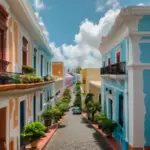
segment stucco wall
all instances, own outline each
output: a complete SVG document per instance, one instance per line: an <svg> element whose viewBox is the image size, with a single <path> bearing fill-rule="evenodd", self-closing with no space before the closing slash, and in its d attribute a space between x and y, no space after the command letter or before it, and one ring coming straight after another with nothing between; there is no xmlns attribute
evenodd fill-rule
<svg viewBox="0 0 150 150"><path fill-rule="evenodd" d="M52 62L52 75L60 78L63 78L64 74L64 66L63 62Z"/></svg>

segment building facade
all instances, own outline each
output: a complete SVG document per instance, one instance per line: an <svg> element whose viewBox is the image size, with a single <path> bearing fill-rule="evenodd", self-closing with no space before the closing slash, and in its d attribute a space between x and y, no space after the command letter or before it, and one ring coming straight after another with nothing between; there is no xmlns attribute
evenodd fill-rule
<svg viewBox="0 0 150 150"><path fill-rule="evenodd" d="M53 105L55 105L58 100L59 100L61 95L64 90L64 63L62 62L52 62L52 74L55 78L54 89L54 94L53 92L54 100Z"/></svg>
<svg viewBox="0 0 150 150"><path fill-rule="evenodd" d="M81 72L81 79L82 77L81 81L82 85L81 83L82 91L83 93L87 94L89 90L89 82L92 81L100 81L100 70L97 68L85 68L87 69L82 69Z"/></svg>
<svg viewBox="0 0 150 150"><path fill-rule="evenodd" d="M99 102L100 106L101 104L101 81L90 81L89 84L89 93L93 93L94 94L93 99L94 101Z"/></svg>
<svg viewBox="0 0 150 150"><path fill-rule="evenodd" d="M24 126L32 121L39 120L40 118L40 114L47 108L50 103L51 91L53 87L53 81L49 81L45 82L22 84L24 83L16 84L10 84L7 79L12 75L22 74L22 66L29 66L35 68L35 73L42 77L46 75L51 74L51 62L52 54L51 49L47 40L39 23L30 5L29 1L19 0L0 0L0 36L1 40L0 45L0 105L0 122L1 120L0 129L0 150L20 150L23 144L23 141L21 135Z"/></svg>
<svg viewBox="0 0 150 150"><path fill-rule="evenodd" d="M102 94L102 106L103 110L107 115L111 119L118 123L118 126L116 130L113 135L120 145L123 150L146 150L150 149L150 132L149 128L150 124L149 117L150 117L149 104L149 93L150 86L149 82L150 68L150 54L149 50L150 44L150 7L143 7L138 6L134 7L129 7L121 9L119 14L115 21L115 22L107 36L103 39L100 45L100 50L102 54L103 64L103 68L101 68L102 88L101 92Z"/></svg>

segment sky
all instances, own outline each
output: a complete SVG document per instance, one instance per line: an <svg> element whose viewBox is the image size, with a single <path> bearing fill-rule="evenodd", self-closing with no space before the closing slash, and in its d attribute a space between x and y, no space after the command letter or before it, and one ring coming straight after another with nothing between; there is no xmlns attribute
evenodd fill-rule
<svg viewBox="0 0 150 150"><path fill-rule="evenodd" d="M102 36L106 36L114 22L122 7L137 5L150 5L150 0L30 0L32 6L39 21L39 24L43 27L43 31L49 42L51 48L54 54L53 61L63 61L66 67L69 68L80 66L84 68L100 68L101 64L101 55L99 49L98 51Z"/></svg>

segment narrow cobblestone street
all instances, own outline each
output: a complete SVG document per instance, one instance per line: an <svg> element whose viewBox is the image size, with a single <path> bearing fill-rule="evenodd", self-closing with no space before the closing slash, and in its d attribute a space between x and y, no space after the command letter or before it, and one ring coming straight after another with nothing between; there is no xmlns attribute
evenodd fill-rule
<svg viewBox="0 0 150 150"><path fill-rule="evenodd" d="M112 150L103 137L89 125L85 119L80 115L73 115L71 110L70 110L65 117L63 121L60 125L54 136L52 138L45 149L46 150Z"/></svg>

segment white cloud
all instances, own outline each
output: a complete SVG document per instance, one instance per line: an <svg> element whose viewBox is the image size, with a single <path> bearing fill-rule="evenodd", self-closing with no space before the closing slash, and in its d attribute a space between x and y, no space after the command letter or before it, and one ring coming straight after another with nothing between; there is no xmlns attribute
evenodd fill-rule
<svg viewBox="0 0 150 150"><path fill-rule="evenodd" d="M35 12L35 14L42 29L44 34L45 35L48 40L49 38L49 33L43 21L42 17L40 17L39 12Z"/></svg>
<svg viewBox="0 0 150 150"><path fill-rule="evenodd" d="M137 6L150 6L150 3L144 3L146 4L142 3L138 3L140 4L137 4Z"/></svg>
<svg viewBox="0 0 150 150"><path fill-rule="evenodd" d="M113 9L113 10L121 8L120 7L120 5L119 0L96 0L96 12L102 12L106 10L104 9Z"/></svg>
<svg viewBox="0 0 150 150"><path fill-rule="evenodd" d="M50 42L50 46L54 54L55 58L55 60L60 61L64 61L65 65L69 67L76 66L81 66L87 68L92 67L92 68L101 66L101 55L99 51L98 50L99 45L101 41L102 36L106 36L114 22L120 10L121 9L114 9L116 7L120 7L118 6L113 4L108 0L107 1L107 5L113 5L112 8L112 9L108 10L102 18L100 18L99 22L96 24L95 24L87 19L86 19L82 22L81 23L79 28L79 32L75 35L74 39L75 45L68 45L64 43L59 47L56 46L54 42ZM38 19L39 23L43 29L43 31L47 37L48 38L49 38L49 34L42 19L39 14L39 12L37 12L35 13ZM115 1L117 0L113 0Z"/></svg>
<svg viewBox="0 0 150 150"><path fill-rule="evenodd" d="M65 64L70 67L74 65L76 66L78 65L86 68L89 67L100 67L101 65L101 55L99 51L98 50L99 45L101 41L102 36L106 36L115 20L115 19L120 11L119 9L115 10L110 10L99 20L98 24L95 24L87 19L86 19L81 23L79 33L75 35L75 40L74 40L76 44L74 45L70 45L64 44L60 47L59 48L63 53L64 57L67 57L68 59L63 61L65 62Z"/></svg>
<svg viewBox="0 0 150 150"><path fill-rule="evenodd" d="M34 5L37 11L38 10L43 9L45 6L43 0L34 0Z"/></svg>

